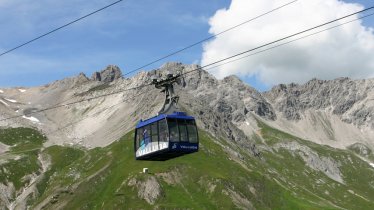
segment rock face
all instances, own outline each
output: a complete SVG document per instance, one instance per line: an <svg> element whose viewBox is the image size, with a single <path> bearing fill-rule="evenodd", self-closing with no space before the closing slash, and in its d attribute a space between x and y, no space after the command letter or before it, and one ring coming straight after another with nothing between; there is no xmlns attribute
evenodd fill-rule
<svg viewBox="0 0 374 210"><path fill-rule="evenodd" d="M308 147L300 144L296 142L290 142L288 143L279 143L274 146L274 149L278 151L281 148L287 149L288 151L292 152L293 155L298 155L302 158L306 165L314 170L319 171L320 171L330 178L342 184L344 184L343 177L342 179L342 174L339 168L341 165L340 163L335 161L333 158L329 157L324 157L319 156L317 152L314 151Z"/></svg>
<svg viewBox="0 0 374 210"><path fill-rule="evenodd" d="M185 73L183 80L174 89L180 97L179 105L181 109L196 117L198 125L215 136L235 142L256 154L253 137L258 131L257 121L261 120L274 127L302 138L340 148L345 148L357 142L367 146L373 150L374 122L374 79L354 80L346 78L341 78L329 81L314 79L302 85L295 84L277 85L269 91L261 93L243 82L236 76L229 76L220 81L196 65L184 65L180 63L168 63L157 69L147 72L141 72L130 78L122 79L122 74L119 68L111 65L101 72L95 72L90 80L83 74L76 77L64 79L42 87L31 88L22 94L16 89L9 89L0 94L0 98L12 98L18 103L7 103L9 107L0 103L1 114L4 118L13 116L31 109L39 110L57 104L105 95L94 100L86 101L57 109L28 116L37 118L41 123L35 123L23 118L0 122L1 125L15 125L35 126L44 131L50 140L50 144L81 144L87 147L104 146L119 138L124 134L133 129L138 120L148 118L157 114L164 100L164 95L157 89L151 86L135 89L131 88L150 83L152 75L161 75L169 73ZM115 81L115 86L106 84ZM98 86L98 82L103 84ZM110 94L115 92L119 94Z"/></svg>
<svg viewBox="0 0 374 210"><path fill-rule="evenodd" d="M15 193L15 189L13 185L13 183L7 184L0 183L0 209L7 209L7 206L9 206L11 202Z"/></svg>
<svg viewBox="0 0 374 210"><path fill-rule="evenodd" d="M86 82L90 81L88 77L82 72L76 77L75 82L76 86L78 84L82 84Z"/></svg>
<svg viewBox="0 0 374 210"><path fill-rule="evenodd" d="M374 92L374 80L352 80L348 78L340 78L330 81L314 79L303 85L292 84L286 85L282 84L274 87L263 95L274 105L275 109L281 113L287 120L300 120L304 112L309 109L316 110L324 110L340 117L345 122L354 124L359 127L364 126L368 126L374 129L374 104L373 100Z"/></svg>
<svg viewBox="0 0 374 210"><path fill-rule="evenodd" d="M130 179L128 183L128 186L135 187L137 188L139 198L143 199L150 204L153 205L156 201L162 194L162 189L155 176L147 176L144 181L138 180L134 178Z"/></svg>
<svg viewBox="0 0 374 210"><path fill-rule="evenodd" d="M114 81L115 80L122 78L122 73L119 67L114 65L109 65L107 68L99 72L94 72L91 78L94 81L101 81L105 83L109 83Z"/></svg>
<svg viewBox="0 0 374 210"><path fill-rule="evenodd" d="M281 84L274 87L269 91L263 94L268 101L273 106L277 113L279 119L272 124L280 129L284 130L300 137L312 140L318 143L326 144L334 147L345 148L352 144L359 142L369 146L373 149L374 129L374 79L356 80L352 80L348 78L340 78L333 80L320 80L314 79L302 85L294 84L285 85Z"/></svg>

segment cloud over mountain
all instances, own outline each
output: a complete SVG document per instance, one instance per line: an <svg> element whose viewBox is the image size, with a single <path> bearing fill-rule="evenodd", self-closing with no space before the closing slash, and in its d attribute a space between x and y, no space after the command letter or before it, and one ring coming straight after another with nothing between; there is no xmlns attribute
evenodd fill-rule
<svg viewBox="0 0 374 210"><path fill-rule="evenodd" d="M237 74L243 76L254 76L268 85L293 82L304 82L315 77L322 79L331 79L343 76L354 78L363 78L374 77L374 39L373 28L367 27L359 20L296 42L225 65L209 70L216 76L221 78L231 74ZM202 65L204 65L229 56L261 45L309 28L363 9L362 5L335 0L309 0L297 2L238 28L221 35L204 45L204 51L202 57ZM286 1L268 0L232 0L230 7L219 10L210 18L210 34L216 34L239 23L261 14L271 9L286 3ZM311 32L308 34L358 18L357 14L356 16L346 19Z"/></svg>

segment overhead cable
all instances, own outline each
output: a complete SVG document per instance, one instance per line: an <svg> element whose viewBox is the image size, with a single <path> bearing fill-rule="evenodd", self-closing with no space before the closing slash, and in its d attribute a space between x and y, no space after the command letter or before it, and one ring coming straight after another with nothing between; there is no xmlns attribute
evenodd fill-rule
<svg viewBox="0 0 374 210"><path fill-rule="evenodd" d="M100 111L102 112L113 108L126 102L128 102L137 98L138 96L143 95L147 93L147 91L144 91L140 93L128 98L126 98L118 103L115 104L111 106L107 107ZM62 130L79 123L86 119L87 119L91 116L87 116L81 119L67 124L62 127L52 131L46 133L44 134L49 135L57 132Z"/></svg>
<svg viewBox="0 0 374 210"><path fill-rule="evenodd" d="M273 9L257 16L253 18L247 20L231 27L224 30L216 34L203 39L197 42L191 44L183 48L170 53L157 59L146 64L129 71L125 74L123 75L127 75L135 72L142 69L143 68L149 66L167 58L186 50L209 40L227 32L234 29L239 27L243 25L253 21L259 18L269 14L273 12L289 5L298 1L299 0L294 0L287 3Z"/></svg>
<svg viewBox="0 0 374 210"><path fill-rule="evenodd" d="M117 1L112 3L108 5L94 11L79 18L65 24L52 30L41 35L37 37L23 43L17 46L5 51L0 54L0 56L2 56L11 52L15 50L31 43L40 39L57 31L75 23L90 16L108 8L119 3L123 1L124 0L119 0Z"/></svg>
<svg viewBox="0 0 374 210"><path fill-rule="evenodd" d="M103 94L96 96L83 99L76 101L73 102L60 104L42 109L38 110L35 110L29 113L29 114L33 114L43 112L50 110L69 106L75 104L100 98L104 97L121 93L142 88L153 84L151 83L147 84L141 85L135 87L122 90L115 91L110 93ZM17 115L1 119L0 120L1 121L22 117L25 116L22 114L18 114L20 115Z"/></svg>
<svg viewBox="0 0 374 210"><path fill-rule="evenodd" d="M231 59L254 51L273 44L278 43L284 40L286 40L295 36L311 31L315 29L320 28L322 27L338 21L355 15L374 9L374 5L365 9L350 14L324 23L304 30L290 35L284 37L267 43L251 49L244 51L228 57L218 60L190 71L182 74L179 76L182 76L191 72L200 70L202 69Z"/></svg>
<svg viewBox="0 0 374 210"><path fill-rule="evenodd" d="M196 71L201 70L207 67L212 66L239 56L256 50L287 39L296 36L310 31L321 27L338 21L357 14L362 13L369 10L374 9L374 6L367 8L357 12L332 20L327 22L296 33L268 43L262 45L242 52L222 59L197 68L187 72L182 73L177 77L180 77L184 75L189 74ZM100 95L93 97L80 100L64 104L62 104L55 106L45 108L40 110L36 110L30 113L31 114L43 112L49 110L67 106L95 99L128 91L133 90L139 89L148 86L153 85L152 81L151 83L140 85L139 86L123 90L119 90L114 92ZM23 115L17 115L11 117L0 119L0 121L2 121L20 117L25 116ZM330 27L333 28L335 27Z"/></svg>
<svg viewBox="0 0 374 210"><path fill-rule="evenodd" d="M234 62L247 58L251 56L259 54L276 48L292 43L318 34L329 30L334 29L353 22L369 17L374 15L374 13L373 13L366 15L359 18L336 25L335 26L324 29L317 32L312 33L286 42L276 45L270 47L256 52L233 60L228 61L224 63L219 64L208 68L203 70L208 70Z"/></svg>

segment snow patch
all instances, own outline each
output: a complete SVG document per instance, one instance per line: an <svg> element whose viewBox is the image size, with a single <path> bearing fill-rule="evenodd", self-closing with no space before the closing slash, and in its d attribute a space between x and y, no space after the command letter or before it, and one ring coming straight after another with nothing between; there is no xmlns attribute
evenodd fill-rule
<svg viewBox="0 0 374 210"><path fill-rule="evenodd" d="M9 106L9 104L8 104L4 101L0 99L0 102L7 106Z"/></svg>
<svg viewBox="0 0 374 210"><path fill-rule="evenodd" d="M9 145L4 144L0 142L0 154L4 153L9 150ZM0 166L2 162L0 160Z"/></svg>
<svg viewBox="0 0 374 210"><path fill-rule="evenodd" d="M23 93L23 92L27 91L24 89L18 89L19 91Z"/></svg>
<svg viewBox="0 0 374 210"><path fill-rule="evenodd" d="M4 91L2 90L0 90L0 93L4 93Z"/></svg>
<svg viewBox="0 0 374 210"><path fill-rule="evenodd" d="M3 98L6 100L13 103L16 103L17 101L13 99L11 99Z"/></svg>
<svg viewBox="0 0 374 210"><path fill-rule="evenodd" d="M358 157L362 160L366 162L372 167L374 168L374 163L370 162L368 162L370 161L365 158L359 155L356 157Z"/></svg>
<svg viewBox="0 0 374 210"><path fill-rule="evenodd" d="M249 126L250 125L248 121L246 121L246 124Z"/></svg>
<svg viewBox="0 0 374 210"><path fill-rule="evenodd" d="M352 190L348 190L348 192L352 194L365 200L370 202L370 200L356 193Z"/></svg>
<svg viewBox="0 0 374 210"><path fill-rule="evenodd" d="M30 117L28 117L24 115L25 116L21 116L25 119L27 119L35 123L40 123L40 121L36 118L32 116Z"/></svg>
<svg viewBox="0 0 374 210"><path fill-rule="evenodd" d="M371 167L372 166L374 169L374 163L369 163Z"/></svg>

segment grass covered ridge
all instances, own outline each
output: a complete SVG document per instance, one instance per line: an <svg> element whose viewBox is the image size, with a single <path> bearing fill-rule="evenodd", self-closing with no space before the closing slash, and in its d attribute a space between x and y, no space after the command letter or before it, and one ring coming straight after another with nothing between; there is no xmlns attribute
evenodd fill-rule
<svg viewBox="0 0 374 210"><path fill-rule="evenodd" d="M133 133L129 133L107 147L88 150L62 146L54 146L46 148L42 151L38 149L24 152L7 151L7 155L19 155L20 158L1 164L0 179L4 183L12 182L19 190L28 184L24 178L29 174L39 174L41 169L38 157L49 157L51 165L37 184L37 197L29 200L30 208L59 209L179 209L335 209L343 208L352 209L374 209L374 203L370 198L374 197L374 171L350 151L334 149L309 142L280 131L260 122L260 135L256 141L261 151L261 159L254 157L245 149L227 141L216 139L203 131L199 131L200 136L200 152L165 161L136 161L134 157L133 144ZM297 151L291 151L284 148L273 149L279 143L290 143L295 142L309 148L320 157L329 157L337 161L344 180L344 185L327 177L325 173L308 167ZM19 130L9 130L5 132L8 137L0 137L5 142L11 137L14 146L23 144L20 136L38 136L35 148L41 147L43 139L41 134ZM145 187L150 179L159 191L151 203L148 198L152 191ZM150 174L141 174L142 168L149 168Z"/></svg>
<svg viewBox="0 0 374 210"><path fill-rule="evenodd" d="M29 128L11 128L7 129L0 129L0 142L9 146L10 146L10 150L4 154L0 154L0 182L5 185L12 183L16 190L18 190L25 186L29 184L32 178L32 177L28 175L34 174L36 175L40 173L40 169L41 167L38 160L38 155L41 149L42 145L46 140L46 138L36 130Z"/></svg>
<svg viewBox="0 0 374 210"><path fill-rule="evenodd" d="M48 198L49 194L59 198L54 204L50 202L45 206L49 209L64 202L64 208L71 209L118 209L122 208L131 209L154 209L155 207L163 209L185 208L194 209L212 209L261 208L265 207L270 209L279 208L285 209L303 207L312 209L315 205L293 196L291 192L284 189L269 177L255 170L250 170L233 161L219 144L215 143L209 135L201 131L200 152L161 162L143 161L135 161L133 151L133 133L128 134L118 141L107 147L86 151L78 156L75 161L70 164L63 166L61 170L55 174L53 179L45 189L45 195L40 198L39 203ZM128 184L131 179L135 180L141 183L150 177L154 177L160 186L160 194L153 205L139 196L139 187ZM141 174L142 168L150 168L150 174ZM54 153L59 152L56 147L56 151L47 151L50 155L58 157ZM61 189L65 189L66 193L61 193Z"/></svg>

